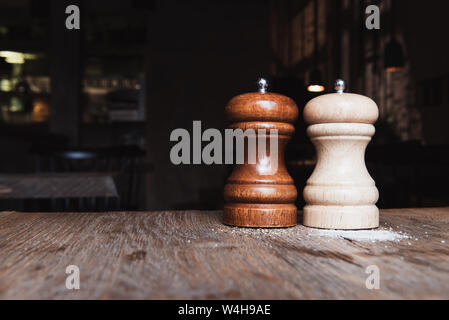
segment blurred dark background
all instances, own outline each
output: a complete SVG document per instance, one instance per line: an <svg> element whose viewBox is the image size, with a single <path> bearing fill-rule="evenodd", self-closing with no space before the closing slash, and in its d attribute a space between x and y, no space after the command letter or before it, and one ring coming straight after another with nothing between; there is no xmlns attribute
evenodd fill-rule
<svg viewBox="0 0 449 320"><path fill-rule="evenodd" d="M449 44L445 36L449 28L445 20L449 5L446 0L430 0L426 2L399 0L226 0L164 1L122 0L69 1L63 0L0 0L0 209L28 210L185 209L221 209L223 185L232 168L224 165L199 165L175 166L170 161L170 133L176 128L192 129L192 120L202 120L202 128L225 128L224 107L234 95L255 90L255 80L262 75L270 80L271 90L288 95L296 101L301 112L308 100L320 94L332 92L335 78L345 78L349 91L369 96L378 104L380 111L376 134L367 151L367 166L380 190L380 208L435 206L449 205ZM313 169L315 156L314 150L305 133L305 126L300 116L296 125L297 131L288 148L287 164L300 192ZM80 6L81 29L67 30L65 8L70 5ZM380 9L380 30L367 30L365 8L376 4ZM303 199L299 196L298 206L303 207ZM44 184L54 189L42 191Z"/></svg>

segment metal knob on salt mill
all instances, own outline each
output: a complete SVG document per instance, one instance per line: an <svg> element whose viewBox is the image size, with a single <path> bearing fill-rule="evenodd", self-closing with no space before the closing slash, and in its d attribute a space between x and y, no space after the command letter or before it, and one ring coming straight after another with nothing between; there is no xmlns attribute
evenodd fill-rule
<svg viewBox="0 0 449 320"><path fill-rule="evenodd" d="M294 203L297 197L297 191L290 176L287 171L284 162L284 154L285 148L294 131L293 124L298 116L298 108L293 100L283 95L267 92L268 82L264 79L258 79L259 92L242 94L233 98L226 107L225 112L230 124L229 129L240 129L245 133L244 148L245 154L243 163L237 164L228 180L224 190L225 205L224 210L224 223L229 225L245 227L287 227L297 225L297 209ZM260 150L261 139L265 140L266 156L261 157ZM250 139L257 142L257 148L248 148ZM251 136L251 128L254 132Z"/></svg>
<svg viewBox="0 0 449 320"><path fill-rule="evenodd" d="M318 228L333 229L367 229L379 227L379 211L376 205L379 195L374 181L368 173L365 163L365 150L375 132L374 124L378 118L379 113L376 103L369 98L358 94L344 93L345 85L344 80L337 80L335 84L336 93L323 95L315 98L308 102L304 110L304 120L309 125L307 132L317 151L317 164L303 191L305 202L303 222L306 226Z"/></svg>

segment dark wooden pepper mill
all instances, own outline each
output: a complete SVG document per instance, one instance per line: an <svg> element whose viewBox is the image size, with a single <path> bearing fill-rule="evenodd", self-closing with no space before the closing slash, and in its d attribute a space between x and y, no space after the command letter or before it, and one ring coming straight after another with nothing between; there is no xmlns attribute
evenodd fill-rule
<svg viewBox="0 0 449 320"><path fill-rule="evenodd" d="M284 158L285 147L295 130L293 124L298 116L298 108L293 100L283 95L267 92L268 82L264 79L259 79L258 83L259 91L236 96L227 104L225 112L231 129L254 130L256 136L248 134L244 144L245 156L242 164L236 164L233 172L229 178L224 190L224 223L229 225L245 227L262 227L266 228L295 226L297 222L297 209L294 203L297 197L297 191L290 176L285 167ZM260 138L265 139L266 156L259 157ZM250 137L257 142L257 148L248 148ZM277 142L277 149L273 142L273 137ZM277 152L277 156L272 153L271 149ZM267 130L265 135L263 129Z"/></svg>

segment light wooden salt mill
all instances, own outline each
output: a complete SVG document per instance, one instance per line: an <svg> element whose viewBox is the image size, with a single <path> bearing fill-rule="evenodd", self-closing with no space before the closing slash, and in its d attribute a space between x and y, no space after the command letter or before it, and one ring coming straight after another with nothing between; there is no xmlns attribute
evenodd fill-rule
<svg viewBox="0 0 449 320"><path fill-rule="evenodd" d="M379 114L376 103L369 98L358 94L344 93L345 85L344 80L337 80L335 84L336 93L323 95L315 98L308 102L304 110L304 120L309 125L307 132L317 151L317 164L303 191L305 202L303 224L310 227L330 229L367 229L379 227L379 211L376 205L379 195L374 181L368 173L365 163L365 150L375 131L374 124Z"/></svg>
<svg viewBox="0 0 449 320"><path fill-rule="evenodd" d="M260 159L258 151L260 147L258 139L256 150L248 148L248 142L244 143L245 155L244 163L236 165L224 188L224 196L225 200L223 222L229 225L245 227L288 227L297 225L297 209L294 203L297 197L297 191L284 163L284 152L288 141L295 130L293 124L298 116L298 108L293 100L283 95L267 92L268 82L263 78L258 81L259 91L239 95L233 98L228 104L225 111L227 118L230 123L229 128L244 130L253 129L257 139L265 138L266 142L267 157ZM270 153L272 140L266 134L271 134L270 130L277 130L276 140L278 145L275 150L277 157ZM252 164L247 160L253 154L257 162ZM265 135L260 130L267 130Z"/></svg>

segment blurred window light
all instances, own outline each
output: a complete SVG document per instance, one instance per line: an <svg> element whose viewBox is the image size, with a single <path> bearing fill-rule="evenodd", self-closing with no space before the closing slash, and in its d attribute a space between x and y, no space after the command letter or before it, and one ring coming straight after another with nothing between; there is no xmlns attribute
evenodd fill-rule
<svg viewBox="0 0 449 320"><path fill-rule="evenodd" d="M2 35L2 36L7 34L8 32L8 28L5 26L0 26L0 35Z"/></svg>
<svg viewBox="0 0 449 320"><path fill-rule="evenodd" d="M26 61L22 58L24 57L16 56L18 57L9 57L5 59L6 62L12 64L22 64Z"/></svg>
<svg viewBox="0 0 449 320"><path fill-rule="evenodd" d="M50 113L49 110L49 104L45 101L41 99L36 99L35 103L34 101L31 117L32 122L44 122L48 121Z"/></svg>
<svg viewBox="0 0 449 320"><path fill-rule="evenodd" d="M8 92L12 91L12 82L8 79L1 79L0 82L0 91Z"/></svg>
<svg viewBox="0 0 449 320"><path fill-rule="evenodd" d="M307 91L316 93L318 92L322 92L326 89L325 88L322 81L321 72L318 70L320 69L314 69L310 74L310 78L308 88L307 86Z"/></svg>
<svg viewBox="0 0 449 320"><path fill-rule="evenodd" d="M5 58L6 63L15 64L21 64L25 63L25 60L27 59L29 60L38 58L37 57L37 55L33 54L24 53L12 51L0 51L0 57Z"/></svg>
<svg viewBox="0 0 449 320"><path fill-rule="evenodd" d="M311 92L323 92L325 89L326 88L322 85L309 85L307 88L308 91Z"/></svg>

